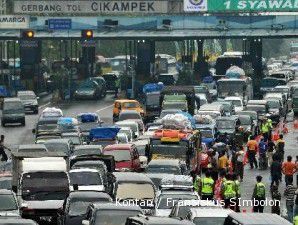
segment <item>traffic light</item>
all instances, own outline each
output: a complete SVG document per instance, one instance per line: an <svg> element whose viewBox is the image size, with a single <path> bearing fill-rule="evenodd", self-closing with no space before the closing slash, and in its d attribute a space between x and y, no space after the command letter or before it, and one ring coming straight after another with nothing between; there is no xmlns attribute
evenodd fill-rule
<svg viewBox="0 0 298 225"><path fill-rule="evenodd" d="M84 38L88 39L93 38L93 30L82 30L81 33L81 37Z"/></svg>
<svg viewBox="0 0 298 225"><path fill-rule="evenodd" d="M29 39L34 37L34 31L30 30L24 30L26 31L22 31L22 36L21 34L22 38L28 38Z"/></svg>

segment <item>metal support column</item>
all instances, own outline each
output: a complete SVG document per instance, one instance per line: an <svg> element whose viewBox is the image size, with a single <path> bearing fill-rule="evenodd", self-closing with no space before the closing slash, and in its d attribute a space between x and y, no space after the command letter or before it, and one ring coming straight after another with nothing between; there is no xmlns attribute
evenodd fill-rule
<svg viewBox="0 0 298 225"><path fill-rule="evenodd" d="M254 89L254 94L258 96L259 97L261 97L258 92L259 92L260 88L260 84L262 79L264 75L263 73L262 58L262 39L258 38L252 38L254 39L250 39L250 58L252 63L253 71L253 75L252 77Z"/></svg>

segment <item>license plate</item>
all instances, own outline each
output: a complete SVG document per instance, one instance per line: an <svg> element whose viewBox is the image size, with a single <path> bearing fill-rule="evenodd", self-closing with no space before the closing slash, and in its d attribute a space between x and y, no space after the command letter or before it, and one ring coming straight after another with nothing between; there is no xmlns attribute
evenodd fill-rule
<svg viewBox="0 0 298 225"><path fill-rule="evenodd" d="M39 218L41 219L41 220L50 222L52 219L52 217L50 216L43 216Z"/></svg>

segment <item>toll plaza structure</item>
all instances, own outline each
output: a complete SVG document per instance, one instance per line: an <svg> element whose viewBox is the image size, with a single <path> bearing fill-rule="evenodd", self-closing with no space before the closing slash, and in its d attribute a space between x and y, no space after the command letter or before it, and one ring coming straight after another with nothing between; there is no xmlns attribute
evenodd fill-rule
<svg viewBox="0 0 298 225"><path fill-rule="evenodd" d="M220 1L216 0L158 0L154 1L148 0L130 0L108 1L103 0L65 1L17 1L12 1L12 6L5 11L7 15L0 15L0 61L6 60L13 68L13 72L8 72L14 76L18 75L22 81L28 81L25 86L30 86L30 81L39 82L42 58L48 57L41 54L43 40L52 40L60 46L60 52L61 60L72 64L74 59L80 59L78 63L83 65L86 76L93 76L96 43L101 40L125 40L126 63L132 64L126 68L133 68L136 74L136 79L141 79L141 75L146 76L150 73L152 65L155 61L155 41L173 41L186 43L182 55L182 62L189 62L198 73L199 77L203 77L206 70L203 47L208 39L242 39L243 58L252 64L254 71L253 79L256 86L262 77L262 42L268 38L296 38L298 33L297 15L298 5L293 1L280 0L278 5L268 0L263 0L253 4L251 1L229 0ZM197 53L194 59L193 52ZM8 62L12 58L12 62Z"/></svg>

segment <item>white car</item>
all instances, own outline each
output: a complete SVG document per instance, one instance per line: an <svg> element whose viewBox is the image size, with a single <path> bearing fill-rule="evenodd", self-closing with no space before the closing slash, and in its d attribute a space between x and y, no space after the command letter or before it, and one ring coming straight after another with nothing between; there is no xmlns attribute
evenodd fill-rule
<svg viewBox="0 0 298 225"><path fill-rule="evenodd" d="M69 190L74 191L76 185L78 190L100 191L105 191L105 189L102 178L100 174L96 169L83 168L81 169L73 169L69 171L70 183L71 185Z"/></svg>
<svg viewBox="0 0 298 225"><path fill-rule="evenodd" d="M226 97L224 100L228 102L231 102L234 106L235 108L235 112L238 112L243 111L244 107L242 98L236 96L232 96L230 97Z"/></svg>

